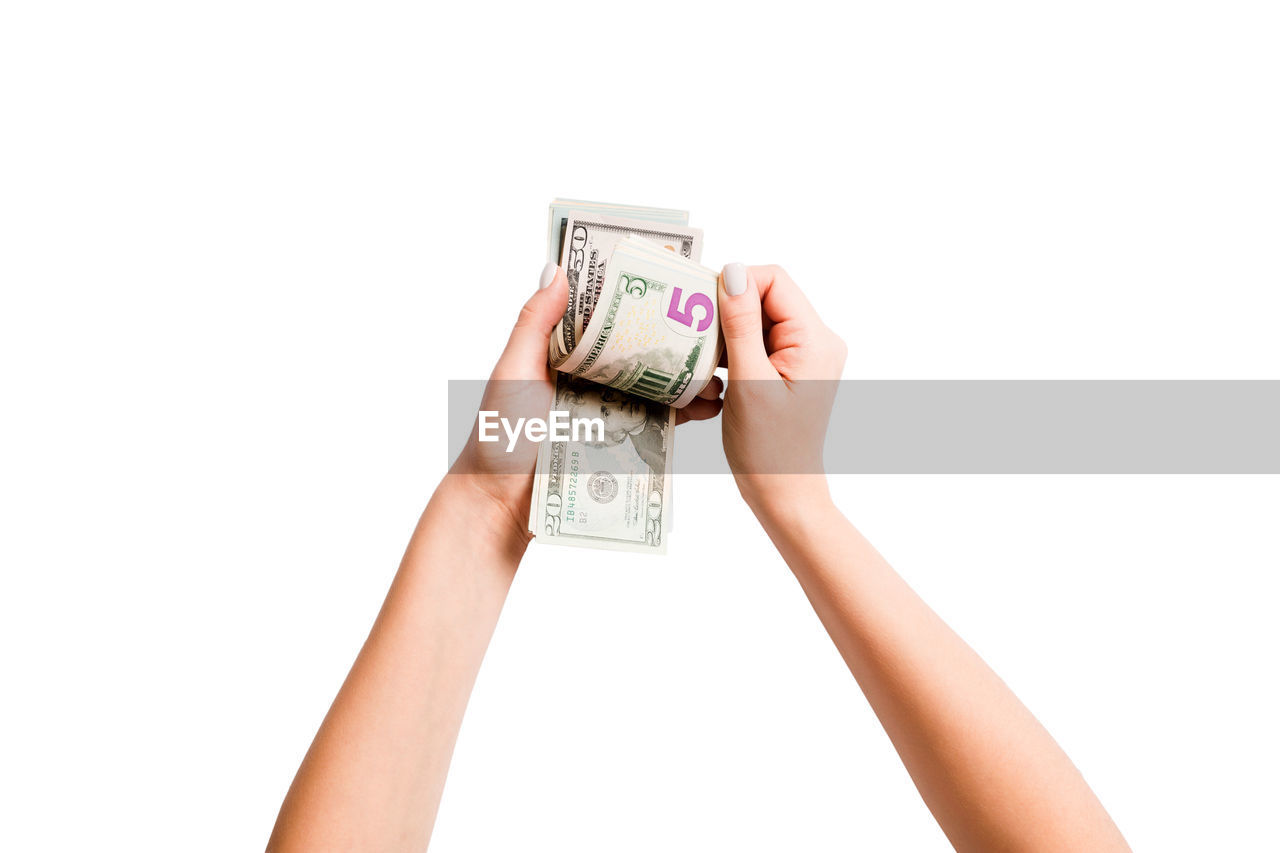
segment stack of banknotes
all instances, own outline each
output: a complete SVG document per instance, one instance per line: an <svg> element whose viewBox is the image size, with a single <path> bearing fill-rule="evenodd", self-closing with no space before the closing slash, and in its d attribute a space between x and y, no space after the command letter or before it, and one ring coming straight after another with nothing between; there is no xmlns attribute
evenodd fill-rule
<svg viewBox="0 0 1280 853"><path fill-rule="evenodd" d="M571 418L599 418L605 430L580 440L546 441L541 443L528 525L538 541L605 549L664 554L672 522L671 467L676 409L687 405L713 377L722 349L717 303L718 273L701 266L702 232L688 226L687 211L564 200L551 203L548 230L548 258L564 267L570 287L566 313L552 334L548 356L557 378L552 411L568 411Z"/></svg>

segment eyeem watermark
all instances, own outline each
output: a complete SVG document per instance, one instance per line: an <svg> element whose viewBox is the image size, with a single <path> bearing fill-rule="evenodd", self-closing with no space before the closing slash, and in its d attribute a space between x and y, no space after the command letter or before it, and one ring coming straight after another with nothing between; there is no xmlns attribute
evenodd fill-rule
<svg viewBox="0 0 1280 853"><path fill-rule="evenodd" d="M521 434L530 442L539 442L549 439L553 441L603 441L605 432L604 420L600 418L573 418L568 411L552 410L548 420L537 418L517 418L514 424L495 410L480 410L478 422L478 441L483 442L497 442L501 440L499 429L506 434L507 440L506 452L512 452Z"/></svg>

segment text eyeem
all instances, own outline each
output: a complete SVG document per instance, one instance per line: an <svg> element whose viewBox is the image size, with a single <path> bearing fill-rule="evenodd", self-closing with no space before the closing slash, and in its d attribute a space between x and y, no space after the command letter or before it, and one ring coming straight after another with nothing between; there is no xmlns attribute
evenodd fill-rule
<svg viewBox="0 0 1280 853"><path fill-rule="evenodd" d="M568 411L552 410L547 421L540 418L517 418L514 423L492 410L480 410L478 422L478 441L483 442L500 442L499 426L508 438L506 452L512 452L521 434L532 443L549 439L553 441L604 441L604 420L600 418L571 418Z"/></svg>

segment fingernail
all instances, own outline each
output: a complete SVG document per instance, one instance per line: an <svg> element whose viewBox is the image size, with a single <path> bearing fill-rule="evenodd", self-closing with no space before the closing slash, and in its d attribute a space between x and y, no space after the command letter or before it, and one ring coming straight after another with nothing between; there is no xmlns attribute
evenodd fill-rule
<svg viewBox="0 0 1280 853"><path fill-rule="evenodd" d="M541 273L538 286L539 290L547 288L555 279L559 267L554 262L548 262Z"/></svg>
<svg viewBox="0 0 1280 853"><path fill-rule="evenodd" d="M746 267L741 263L731 263L724 266L723 271L723 279L726 292L731 296L738 296L745 292L747 286Z"/></svg>

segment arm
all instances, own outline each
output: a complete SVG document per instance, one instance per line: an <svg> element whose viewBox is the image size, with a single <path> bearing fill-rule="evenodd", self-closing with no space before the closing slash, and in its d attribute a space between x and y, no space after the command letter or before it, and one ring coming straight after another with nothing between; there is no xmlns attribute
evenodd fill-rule
<svg viewBox="0 0 1280 853"><path fill-rule="evenodd" d="M954 846L960 850L1129 850L1122 836L1071 760L1001 680L913 591L832 504L822 472L821 445L845 354L844 345L823 324L791 280L778 269L729 266L722 279L721 308L730 378L724 409L725 448L743 496L794 573L889 736L925 802ZM797 438L786 449L773 436L781 434Z"/></svg>
<svg viewBox="0 0 1280 853"><path fill-rule="evenodd" d="M518 565L531 538L526 526L538 446L522 439L510 453L501 443L479 443L474 426L470 441L429 502L419 522L375 624L300 767L283 804L267 847L268 851L423 850L429 841L456 738L477 673ZM549 263L540 278L538 291L525 304L506 347L490 377L481 406L509 418L547 416L554 386L547 362L549 337L566 306L568 288L563 270ZM718 381L681 413L679 420L711 418L720 412Z"/></svg>
<svg viewBox="0 0 1280 853"><path fill-rule="evenodd" d="M430 500L414 532L378 618L303 761L285 799L267 847L268 851L385 850L423 850L430 838L451 755L475 678L516 570L530 539L525 524L537 447L524 442L510 455L494 444L479 444L474 429L471 440ZM534 295L526 304L487 386L482 408L545 417L552 388L546 365L548 336L564 310L568 287L562 270L549 264Z"/></svg>
<svg viewBox="0 0 1280 853"><path fill-rule="evenodd" d="M422 850L429 839L461 720L483 656L528 539L499 505L478 491L465 475L449 474L433 495L417 526L379 616L300 767L282 807L267 850Z"/></svg>

